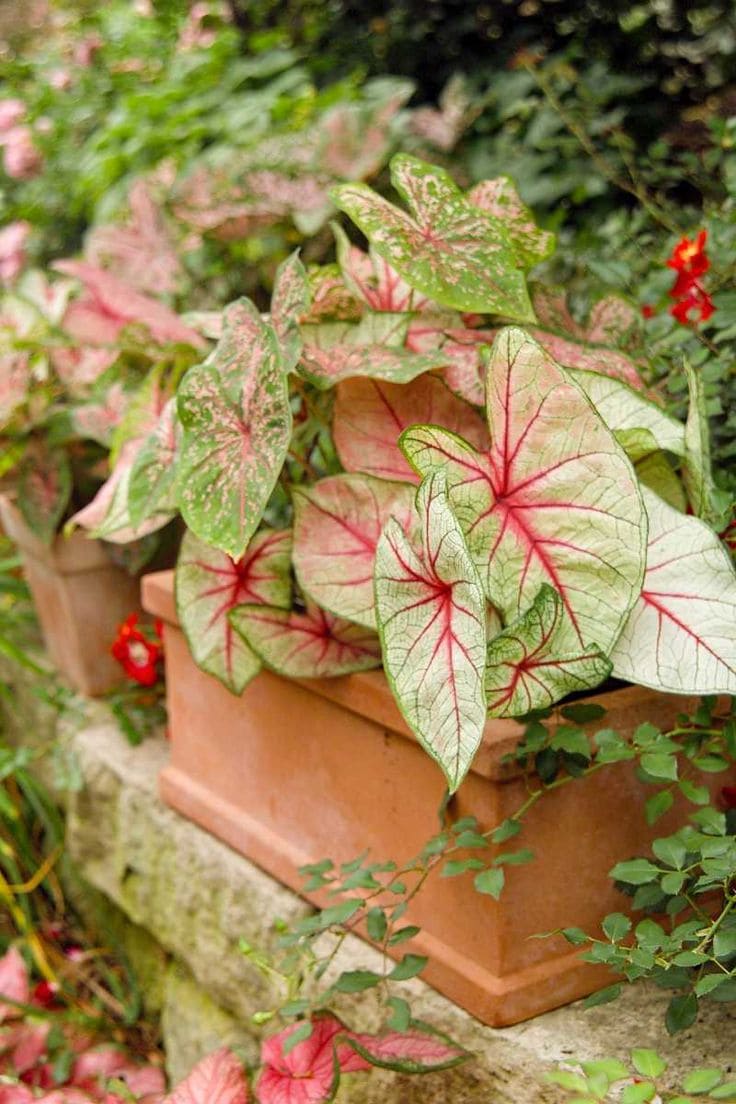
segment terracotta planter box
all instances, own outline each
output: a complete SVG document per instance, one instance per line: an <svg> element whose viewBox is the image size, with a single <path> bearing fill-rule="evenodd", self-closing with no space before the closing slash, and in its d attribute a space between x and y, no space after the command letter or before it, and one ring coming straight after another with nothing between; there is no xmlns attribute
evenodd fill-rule
<svg viewBox="0 0 736 1104"><path fill-rule="evenodd" d="M408 859L438 829L437 812L443 791L443 777L404 724L381 672L370 672L329 680L294 682L263 671L238 699L195 666L176 620L172 572L161 572L143 578L144 608L164 620L171 760L159 779L163 799L299 893L304 885L296 867L328 857L345 862L369 848L375 861ZM677 808L648 830L643 807L648 793L629 764L618 764L546 796L536 807L519 837L502 848L531 847L537 858L527 865L508 868L506 886L499 902L475 892L470 875L448 879L432 877L412 904L410 921L423 928L419 937L396 950L428 954L431 960L422 977L489 1026L507 1026L571 1001L611 982L606 968L585 963L563 938L529 939L536 933L573 925L595 932L606 913L626 909L628 899L616 891L606 873L616 862L646 851L649 840L675 830L683 814ZM472 770L453 801L452 816L475 815L483 827L492 827L517 810L527 795L523 777L502 760L515 749L523 729L513 720L491 720ZM600 724L628 733L646 719L667 726L691 701L630 686L600 696L609 713ZM325 897L306 894L314 903L324 906Z"/></svg>
<svg viewBox="0 0 736 1104"><path fill-rule="evenodd" d="M19 511L6 495L0 495L0 519L7 535L12 539L19 549L48 652L57 668L78 691L91 696L103 694L121 681L121 667L109 653L117 627L129 613L140 609L139 581L111 561L102 543L76 532L68 538L58 536L50 547L29 530Z"/></svg>

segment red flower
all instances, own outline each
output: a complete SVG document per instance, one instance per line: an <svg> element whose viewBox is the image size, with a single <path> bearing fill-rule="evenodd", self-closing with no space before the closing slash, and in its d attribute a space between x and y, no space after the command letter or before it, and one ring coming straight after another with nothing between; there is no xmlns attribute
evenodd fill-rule
<svg viewBox="0 0 736 1104"><path fill-rule="evenodd" d="M158 631L156 631L156 639L149 639L138 626L138 615L133 613L119 626L118 635L111 648L112 655L122 666L129 678L144 686L151 687L157 682L159 676L158 665L164 653Z"/></svg>
<svg viewBox="0 0 736 1104"><path fill-rule="evenodd" d="M649 319L655 316L656 312L655 308L649 304L644 304L641 308L641 313L643 318Z"/></svg>
<svg viewBox="0 0 736 1104"><path fill-rule="evenodd" d="M683 237L674 248L666 264L677 272L676 280L668 295L677 301L670 309L670 313L683 325L690 325L696 322L705 322L713 313L715 308L711 298L698 280L711 266L705 251L707 231L702 229L693 240Z"/></svg>
<svg viewBox="0 0 736 1104"><path fill-rule="evenodd" d="M670 257L667 261L667 266L672 268L678 272L680 276L689 277L691 282L704 274L710 268L710 262L705 251L707 231L703 229L698 234L696 238L691 241L685 237L681 238L674 248ZM672 294L681 294L681 292L673 290Z"/></svg>
<svg viewBox="0 0 736 1104"><path fill-rule="evenodd" d="M685 291L680 293L681 297L670 309L670 313L683 325L687 325L694 321L705 321L710 318L715 309L712 299L696 281L689 285ZM697 315L693 320L690 316L692 311ZM675 289L671 293L674 297Z"/></svg>
<svg viewBox="0 0 736 1104"><path fill-rule="evenodd" d="M736 809L736 786L724 786L721 790L721 796L723 804L726 809Z"/></svg>

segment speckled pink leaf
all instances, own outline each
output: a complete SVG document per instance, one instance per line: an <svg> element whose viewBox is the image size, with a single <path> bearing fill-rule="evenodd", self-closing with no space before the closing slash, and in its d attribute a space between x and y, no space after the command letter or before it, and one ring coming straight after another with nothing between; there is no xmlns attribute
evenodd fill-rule
<svg viewBox="0 0 736 1104"><path fill-rule="evenodd" d="M579 644L594 640L605 651L613 645L638 594L644 570L646 520L633 468L612 434L572 379L525 332L511 328L501 331L488 361L487 406L491 448L479 453L459 437L433 426L415 426L404 433L401 445L417 471L423 474L440 468L447 473L451 501L491 601L509 621L516 619L530 606L543 583L549 583L560 595Z"/></svg>
<svg viewBox="0 0 736 1104"><path fill-rule="evenodd" d="M462 75L454 75L446 84L439 97L439 110L427 107L420 107L413 111L409 123L411 131L444 152L452 150L478 111L473 109L466 80Z"/></svg>
<svg viewBox="0 0 736 1104"><path fill-rule="evenodd" d="M593 306L589 315L586 334L586 340L592 343L620 347L625 347L630 338L639 330L641 323L641 314L631 302L619 296L611 295L598 300Z"/></svg>
<svg viewBox="0 0 736 1104"><path fill-rule="evenodd" d="M191 532L185 533L176 570L175 587L178 616L194 659L200 668L215 676L233 693L239 694L260 669L260 661L242 637L233 628L229 620L229 612L244 603L289 608L291 600L290 564L291 534L289 530L260 530L251 541L243 557L237 561L201 541Z"/></svg>
<svg viewBox="0 0 736 1104"><path fill-rule="evenodd" d="M379 171L384 164L393 145L391 122L413 92L413 83L397 78L383 78L381 88L378 81L373 82L373 92L378 94L376 98L362 103L341 102L326 112L319 124L319 140L317 163L335 177L348 180L367 179Z"/></svg>
<svg viewBox="0 0 736 1104"><path fill-rule="evenodd" d="M449 506L445 474L436 470L421 483L416 499L420 536L410 541L394 517L387 522L377 548L374 568L376 611L386 674L404 718L425 749L440 764L452 793L460 784L480 743L487 717L483 678L486 648L486 603L481 582L458 522Z"/></svg>
<svg viewBox="0 0 736 1104"><path fill-rule="evenodd" d="M646 488L642 492L649 521L649 534L646 571L641 592L611 655L615 676L647 686L676 693L709 694L736 694L736 575L726 548L713 531L699 519L681 514Z"/></svg>
<svg viewBox="0 0 736 1104"><path fill-rule="evenodd" d="M126 392L121 382L116 382L105 388L101 396L71 407L71 420L75 431L81 437L94 440L106 447L110 447L115 429L120 425L131 398L130 392Z"/></svg>
<svg viewBox="0 0 736 1104"><path fill-rule="evenodd" d="M232 624L267 666L289 678L320 678L337 676L381 666L381 651L378 637L370 630L335 616L309 603L304 613L268 607L242 605L231 613Z"/></svg>
<svg viewBox="0 0 736 1104"><path fill-rule="evenodd" d="M163 527L173 516L173 509L164 507L154 512L138 525L134 526L130 519L128 503L131 472L144 442L142 438L127 441L120 450L117 460L109 477L91 501L74 515L67 524L71 528L78 526L89 531L90 535L117 544L126 544L150 534Z"/></svg>
<svg viewBox="0 0 736 1104"><path fill-rule="evenodd" d="M239 560L259 525L266 505L281 471L290 441L292 422L287 384L276 335L250 302L242 298L227 308L223 338L204 363L189 370L178 390L178 415L184 429L179 468L180 508L186 524L203 540Z"/></svg>
<svg viewBox="0 0 736 1104"><path fill-rule="evenodd" d="M521 321L534 320L522 273L516 267L516 260L502 222L470 205L445 171L405 154L398 154L392 160L392 183L409 208L409 214L394 206L364 185L346 185L333 189L332 195L338 207L351 217L368 238L373 248L412 286L440 304L462 310L498 314Z"/></svg>
<svg viewBox="0 0 736 1104"><path fill-rule="evenodd" d="M426 1073L450 1068L468 1060L470 1054L447 1038L433 1031L414 1027L402 1032L393 1031L378 1035L351 1033L344 1035L345 1042L356 1050L370 1065L410 1074Z"/></svg>
<svg viewBox="0 0 736 1104"><path fill-rule="evenodd" d="M404 347L409 319L405 314L385 313L369 313L357 324L338 322L302 327L304 343L299 370L312 384L322 389L331 387L343 380L358 377L387 380L397 383L406 383L424 373L440 366L443 359L439 353L415 354Z"/></svg>
<svg viewBox="0 0 736 1104"><path fill-rule="evenodd" d="M20 1011L12 1005L1 1001L3 996L13 1001L23 1004L30 1002L30 986L27 967L22 956L16 947L11 946L0 960L0 1021L18 1016Z"/></svg>
<svg viewBox="0 0 736 1104"><path fill-rule="evenodd" d="M555 248L555 235L538 227L530 210L524 205L510 177L502 176L481 182L467 193L467 201L503 222L508 236L523 268L532 267L552 254Z"/></svg>
<svg viewBox="0 0 736 1104"><path fill-rule="evenodd" d="M398 439L404 429L419 422L440 425L463 436L479 448L487 447L488 435L482 419L476 411L450 391L436 375L425 375L404 386L373 380L348 380L338 385L334 411L333 434L340 461L347 471L359 471L385 479L418 482L417 476L399 448Z"/></svg>
<svg viewBox="0 0 736 1104"><path fill-rule="evenodd" d="M302 349L302 339L299 324L310 309L311 296L306 272L301 262L297 251L284 261L277 270L271 304L270 320L279 342L284 369L289 372L297 365Z"/></svg>
<svg viewBox="0 0 736 1104"><path fill-rule="evenodd" d="M574 340L584 341L586 337L586 330L574 320L569 310L564 290L558 288L534 285L532 291L532 304L542 329L566 335Z"/></svg>
<svg viewBox="0 0 736 1104"><path fill-rule="evenodd" d="M568 694L593 688L609 676L613 665L594 644L569 650L571 634L565 623L566 614L560 597L550 585L544 583L529 609L518 619L489 642L485 679L489 715L517 717L538 709L546 709Z"/></svg>
<svg viewBox="0 0 736 1104"><path fill-rule="evenodd" d="M485 364L483 358L483 347L492 344L497 331L463 327L460 318L427 315L417 316L410 324L406 343L408 347L416 351L440 350L445 362L441 372L448 386L454 393L473 405L480 406L485 405Z"/></svg>
<svg viewBox="0 0 736 1104"><path fill-rule="evenodd" d="M294 487L294 566L300 586L319 605L337 615L375 629L373 583L373 568L376 546L385 522L394 515L405 530L413 520L413 490L409 485L388 482L363 475L338 475L318 481L313 487Z"/></svg>
<svg viewBox="0 0 736 1104"><path fill-rule="evenodd" d="M337 263L310 268L308 274L311 297L311 307L303 322L310 324L326 321L359 321L364 311L363 303L348 289Z"/></svg>
<svg viewBox="0 0 736 1104"><path fill-rule="evenodd" d="M249 1094L243 1065L236 1055L226 1048L221 1048L200 1061L185 1079L176 1086L166 1098L165 1104L248 1104Z"/></svg>
<svg viewBox="0 0 736 1104"><path fill-rule="evenodd" d="M17 501L19 509L30 529L47 544L53 540L70 500L72 491L72 474L68 456L64 449L50 447L40 439L35 439L26 450L18 469Z"/></svg>
<svg viewBox="0 0 736 1104"><path fill-rule="evenodd" d="M173 397L167 401L154 428L142 443L133 463L128 486L128 509L131 523L135 528L156 513L174 511L177 505L175 491L177 471L177 458L181 432L176 415L176 401Z"/></svg>
<svg viewBox="0 0 736 1104"><path fill-rule="evenodd" d="M26 398L30 382L30 359L28 353L21 351L11 351L3 354L0 360L0 428L7 424L16 410L23 404Z"/></svg>
<svg viewBox="0 0 736 1104"><path fill-rule="evenodd" d="M116 350L87 346L69 347L55 347L49 350L52 365L62 383L72 397L81 396L89 393L90 389L99 378L114 362L118 355Z"/></svg>
<svg viewBox="0 0 736 1104"><path fill-rule="evenodd" d="M175 291L181 271L181 266L160 210L152 199L145 181L137 180L129 191L130 220L127 225L115 224L100 226L92 230L87 239L85 253L91 263L113 270L118 277L137 290L158 295L167 295Z"/></svg>
<svg viewBox="0 0 736 1104"><path fill-rule="evenodd" d="M535 327L529 327L528 331L557 362L565 367L592 371L621 380L637 390L643 390L644 385L637 367L629 356L615 349L586 345Z"/></svg>

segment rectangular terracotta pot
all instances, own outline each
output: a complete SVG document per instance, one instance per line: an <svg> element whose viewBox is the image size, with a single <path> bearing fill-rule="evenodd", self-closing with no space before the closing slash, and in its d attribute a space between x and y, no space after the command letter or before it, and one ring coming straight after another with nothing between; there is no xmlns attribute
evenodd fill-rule
<svg viewBox="0 0 736 1104"><path fill-rule="evenodd" d="M160 572L143 578L143 607L164 621L171 760L159 779L162 799L301 894L300 866L326 857L345 862L369 848L374 861L409 859L438 829L437 815L444 788L442 773L405 726L381 671L324 680L290 681L269 672L260 673L239 699L194 665L175 615L172 572ZM621 763L544 796L527 820L522 834L502 848L531 847L536 859L527 865L507 868L507 883L499 902L475 892L470 875L448 879L432 876L417 896L407 919L423 929L413 942L396 949L430 956L423 978L489 1026L507 1026L583 996L611 982L607 969L584 962L563 938L531 939L537 933L574 925L596 934L606 913L627 909L628 898L617 892L606 874L616 862L646 852L651 839L674 830L685 814L677 806L651 830L646 825L643 804L652 791L638 781L631 764ZM503 761L516 748L523 728L512 720L490 720L473 767L452 803L452 817L474 815L485 829L498 824L518 809L528 793L519 769ZM693 701L629 686L600 696L608 712L600 724L629 734L644 720L667 726ZM322 907L327 901L319 893L305 896Z"/></svg>
<svg viewBox="0 0 736 1104"><path fill-rule="evenodd" d="M140 582L111 561L102 542L90 539L78 530L69 537L57 536L49 547L28 528L18 509L7 495L0 495L0 519L7 535L18 547L47 650L55 665L76 690L91 696L104 694L121 681L122 674L120 666L110 653L118 625L132 612L140 610Z"/></svg>

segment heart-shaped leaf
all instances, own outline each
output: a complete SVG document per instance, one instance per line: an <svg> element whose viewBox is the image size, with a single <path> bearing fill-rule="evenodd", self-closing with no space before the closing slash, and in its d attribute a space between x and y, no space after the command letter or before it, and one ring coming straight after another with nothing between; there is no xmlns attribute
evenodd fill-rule
<svg viewBox="0 0 736 1104"><path fill-rule="evenodd" d="M508 236L523 268L530 268L551 255L555 248L555 235L536 226L532 212L523 203L510 176L502 176L481 182L467 193L467 201L503 222Z"/></svg>
<svg viewBox="0 0 736 1104"><path fill-rule="evenodd" d="M645 487L642 492L649 520L649 543L646 573L640 595L611 654L615 675L656 689L699 694L736 693L736 575L726 549L714 532L698 519L678 513Z"/></svg>
<svg viewBox="0 0 736 1104"><path fill-rule="evenodd" d="M201 1060L184 1080L177 1085L166 1098L166 1104L248 1104L249 1094L243 1065L233 1052L225 1048L221 1048Z"/></svg>
<svg viewBox="0 0 736 1104"><path fill-rule="evenodd" d="M404 346L409 323L409 315L384 313L367 313L357 325L347 322L331 322L301 327L304 343L299 368L300 374L304 376L316 387L326 389L348 378L363 377L406 383L425 372L440 367L444 359L437 353L415 354Z"/></svg>
<svg viewBox="0 0 736 1104"><path fill-rule="evenodd" d="M279 343L284 371L292 371L298 362L302 351L302 338L299 326L300 322L310 309L311 296L306 272L296 250L277 268L271 305L270 319Z"/></svg>
<svg viewBox="0 0 736 1104"><path fill-rule="evenodd" d="M240 606L230 614L232 625L268 667L289 678L320 678L337 676L380 666L381 645L376 634L356 624L337 617L309 603L304 613L251 605Z"/></svg>
<svg viewBox="0 0 736 1104"><path fill-rule="evenodd" d="M410 1027L407 1031L394 1031L379 1035L372 1035L352 1033L340 1037L371 1065L406 1073L424 1073L451 1068L467 1060L471 1055L442 1035L422 1026Z"/></svg>
<svg viewBox="0 0 736 1104"><path fill-rule="evenodd" d="M240 560L234 561L227 554L204 543L189 531L183 539L176 571L176 592L177 612L194 660L201 669L215 676L233 693L239 694L260 669L260 661L242 637L234 631L229 619L230 611L245 603L289 608L291 600L290 565L291 531L264 530L258 531Z"/></svg>
<svg viewBox="0 0 736 1104"><path fill-rule="evenodd" d="M404 718L422 744L441 766L454 793L465 775L482 738L487 713L483 683L486 643L486 605L483 589L459 525L449 505L444 472L436 471L423 481L416 496L421 535L417 542L411 542L393 517L386 525L376 551L375 572L376 609L386 673Z"/></svg>
<svg viewBox="0 0 736 1104"><path fill-rule="evenodd" d="M368 255L351 243L340 225L333 222L332 227L336 242L338 260L346 286L372 310L379 312L406 313L425 309L429 301L404 281L385 259L371 250Z"/></svg>
<svg viewBox="0 0 736 1104"><path fill-rule="evenodd" d="M164 406L155 429L144 441L133 463L128 486L128 511L132 527L138 527L147 519L158 513L174 512L176 508L175 490L177 453L180 434L180 428L176 415L176 400L172 398Z"/></svg>
<svg viewBox="0 0 736 1104"><path fill-rule="evenodd" d="M506 329L499 334L489 358L486 392L491 449L480 454L459 437L433 426L415 426L402 434L401 448L421 475L440 468L447 472L450 500L491 601L511 622L530 606L543 583L548 583L559 593L580 645L593 640L605 651L612 647L639 592L644 569L646 519L634 472L622 449L581 390L536 342L518 329Z"/></svg>
<svg viewBox="0 0 736 1104"><path fill-rule="evenodd" d="M372 380L349 380L338 385L333 420L333 436L340 461L347 471L359 471L392 480L418 482L417 476L398 447L398 440L402 431L418 422L441 425L461 435L479 448L487 447L488 437L486 427L477 412L450 391L436 375L425 375L403 386Z"/></svg>
<svg viewBox="0 0 736 1104"><path fill-rule="evenodd" d="M19 510L30 529L46 543L51 542L64 515L72 494L72 474L68 456L64 449L50 448L39 439L35 439L26 451L19 466L17 499Z"/></svg>
<svg viewBox="0 0 736 1104"><path fill-rule="evenodd" d="M529 609L514 623L489 642L485 680L489 714L493 716L521 716L534 710L547 708L569 693L594 688L610 674L613 665L596 646L568 650L572 634L565 624L566 614L560 597L552 587L544 583Z"/></svg>
<svg viewBox="0 0 736 1104"><path fill-rule="evenodd" d="M227 307L223 337L205 362L187 371L178 391L178 411L183 430L179 477L181 512L188 526L205 542L220 548L234 559L240 559L260 522L266 505L281 472L291 436L292 421L287 384L274 331L248 300L241 299Z"/></svg>
<svg viewBox="0 0 736 1104"><path fill-rule="evenodd" d="M409 207L410 215L396 207L364 185L354 184L337 187L331 192L336 205L349 216L367 236L372 246L410 285L440 304L461 310L497 314L520 321L530 321L534 318L524 279L502 221L471 205L444 170L405 154L398 154L391 161L391 183Z"/></svg>
<svg viewBox="0 0 736 1104"><path fill-rule="evenodd" d="M88 530L91 536L118 544L126 544L150 534L163 527L173 517L173 510L162 505L160 510L155 510L137 526L132 525L128 507L131 473L143 444L141 440L133 439L124 444L111 474L92 500L68 521L68 527L79 526Z"/></svg>
<svg viewBox="0 0 736 1104"><path fill-rule="evenodd" d="M413 489L407 484L388 482L363 475L339 475L321 480L310 488L294 488L294 567L301 587L319 605L335 614L370 628L375 628L373 584L373 569L376 547L385 522L394 515L405 530L413 520Z"/></svg>
<svg viewBox="0 0 736 1104"><path fill-rule="evenodd" d="M568 372L589 398L600 416L613 432L643 429L648 431L654 440L656 448L682 455L685 447L683 425L668 415L655 403L620 380L594 372L572 368Z"/></svg>

